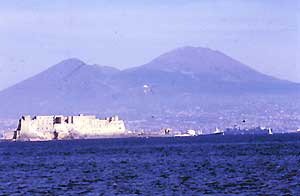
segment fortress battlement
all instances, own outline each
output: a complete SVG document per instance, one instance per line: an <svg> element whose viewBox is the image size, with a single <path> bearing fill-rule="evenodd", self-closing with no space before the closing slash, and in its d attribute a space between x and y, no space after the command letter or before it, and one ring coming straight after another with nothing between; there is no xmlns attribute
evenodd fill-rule
<svg viewBox="0 0 300 196"><path fill-rule="evenodd" d="M19 140L40 140L63 139L88 138L95 138L103 136L121 135L126 133L125 125L123 120L119 120L119 116L114 116L103 119L99 119L93 115L83 115L81 114L77 116L65 116L61 115L49 116L36 116L32 118L29 116L23 116L19 121L18 127L14 132L13 139Z"/></svg>

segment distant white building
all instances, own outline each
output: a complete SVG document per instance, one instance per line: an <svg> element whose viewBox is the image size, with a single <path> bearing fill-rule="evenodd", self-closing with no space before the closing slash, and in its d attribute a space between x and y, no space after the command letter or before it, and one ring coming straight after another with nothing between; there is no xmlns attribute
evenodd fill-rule
<svg viewBox="0 0 300 196"><path fill-rule="evenodd" d="M19 120L19 124L17 129L14 133L13 139L30 140L42 140L61 139L84 138L94 138L104 136L109 136L125 134L126 132L125 125L123 120L119 120L118 116L114 116L109 118L103 119L97 119L96 116L91 115L67 116L57 115L59 116L37 116L33 118L29 116L24 116Z"/></svg>

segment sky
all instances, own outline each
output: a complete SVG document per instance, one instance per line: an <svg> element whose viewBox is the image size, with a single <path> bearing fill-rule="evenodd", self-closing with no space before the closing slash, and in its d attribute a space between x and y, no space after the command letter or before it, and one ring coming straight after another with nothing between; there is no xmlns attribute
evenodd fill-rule
<svg viewBox="0 0 300 196"><path fill-rule="evenodd" d="M8 1L0 1L0 89L3 89L36 74L65 59L76 57L89 64L95 64L111 66L122 69L142 65L165 52L179 47L188 46L206 47L220 51L240 61L261 72L284 79L300 82L300 1L296 0L275 1L271 0L200 0L166 0L162 1L144 0L130 0L126 1L108 0L104 1L88 0L83 1L59 0L46 1L34 0L12 0Z"/></svg>

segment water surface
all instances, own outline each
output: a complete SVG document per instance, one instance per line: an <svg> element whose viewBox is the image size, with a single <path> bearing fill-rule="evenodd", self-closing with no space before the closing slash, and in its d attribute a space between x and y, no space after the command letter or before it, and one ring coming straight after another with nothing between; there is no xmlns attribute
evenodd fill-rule
<svg viewBox="0 0 300 196"><path fill-rule="evenodd" d="M79 194L90 195L218 195L294 195L300 194L300 134L286 134L284 135L256 136L215 136L176 138L135 138L111 139L35 142L0 142L0 193L4 195L75 195Z"/></svg>

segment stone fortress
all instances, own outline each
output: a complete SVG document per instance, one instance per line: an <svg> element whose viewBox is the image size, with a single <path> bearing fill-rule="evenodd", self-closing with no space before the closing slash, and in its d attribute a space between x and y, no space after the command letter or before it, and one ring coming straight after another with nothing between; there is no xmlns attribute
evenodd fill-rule
<svg viewBox="0 0 300 196"><path fill-rule="evenodd" d="M18 140L31 140L29 141L38 140L67 139L94 138L96 138L108 136L121 135L126 133L125 125L123 120L119 120L118 116L115 116L104 119L97 119L96 116L90 115L81 115L76 116L64 116L60 115L54 116L35 116L33 119L29 116L23 116L19 121L18 127L11 138Z"/></svg>

